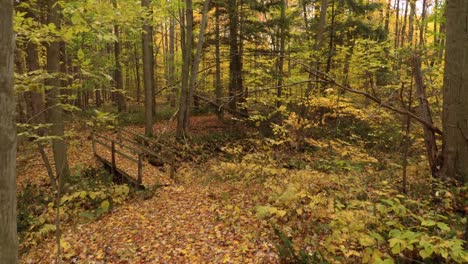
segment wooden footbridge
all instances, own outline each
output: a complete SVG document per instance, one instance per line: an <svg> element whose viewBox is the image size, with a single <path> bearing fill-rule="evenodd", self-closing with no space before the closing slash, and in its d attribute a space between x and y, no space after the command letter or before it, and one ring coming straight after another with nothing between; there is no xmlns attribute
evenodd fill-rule
<svg viewBox="0 0 468 264"><path fill-rule="evenodd" d="M118 129L116 133L100 132L93 131L91 135L93 152L96 158L101 162L114 174L123 178L128 182L138 187L163 186L170 185L173 181L176 160L172 157L164 157L152 150L152 146L165 147L155 140L125 129ZM153 160L157 160L160 167L164 167L166 171L163 171L149 162Z"/></svg>

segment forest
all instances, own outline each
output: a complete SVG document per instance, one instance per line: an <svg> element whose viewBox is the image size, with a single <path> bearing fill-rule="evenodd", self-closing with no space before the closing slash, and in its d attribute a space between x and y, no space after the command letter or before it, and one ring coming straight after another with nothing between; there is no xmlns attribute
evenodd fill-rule
<svg viewBox="0 0 468 264"><path fill-rule="evenodd" d="M468 263L468 0L0 0L0 264L33 263L348 263Z"/></svg>

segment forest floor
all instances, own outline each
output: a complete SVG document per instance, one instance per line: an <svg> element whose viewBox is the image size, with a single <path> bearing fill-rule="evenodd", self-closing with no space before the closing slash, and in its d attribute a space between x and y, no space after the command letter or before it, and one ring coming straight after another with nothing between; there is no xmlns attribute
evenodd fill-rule
<svg viewBox="0 0 468 264"><path fill-rule="evenodd" d="M63 253L68 263L277 263L278 259L272 231L267 222L256 217L254 210L256 203L253 198L262 185L238 186L230 182L208 181L203 177L198 177L201 171L190 173L190 166L185 166L183 182L154 190L152 197L131 199L97 220L65 226L62 235ZM91 144L89 138L89 130L81 128L73 129L80 132L73 133L72 141L69 145L71 166L94 166L99 165L92 156ZM40 167L43 166L38 158L30 154L19 160L24 168L19 175L19 189L35 182L47 183L47 176ZM53 263L56 255L55 239L51 236L30 249L21 259L21 263ZM191 120L193 133L204 134L225 129L224 124L216 121L216 116L197 116ZM155 124L155 132L171 132L175 127L173 122L166 121ZM139 126L128 126L132 131L141 133L144 128Z"/></svg>

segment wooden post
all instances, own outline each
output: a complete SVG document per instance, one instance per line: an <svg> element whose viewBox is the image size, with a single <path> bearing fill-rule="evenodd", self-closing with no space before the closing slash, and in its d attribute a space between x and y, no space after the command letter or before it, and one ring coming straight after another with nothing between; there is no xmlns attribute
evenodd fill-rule
<svg viewBox="0 0 468 264"><path fill-rule="evenodd" d="M143 184L142 183L142 168L143 170L142 155L143 157L142 153L139 153L138 156L138 178L137 180L139 185Z"/></svg>
<svg viewBox="0 0 468 264"><path fill-rule="evenodd" d="M116 171L116 167L115 150L115 143L116 142L112 141L111 146L111 154L112 168L112 172L114 175Z"/></svg>
<svg viewBox="0 0 468 264"><path fill-rule="evenodd" d="M122 140L121 129L118 129L117 136L118 139L121 144L122 142Z"/></svg>

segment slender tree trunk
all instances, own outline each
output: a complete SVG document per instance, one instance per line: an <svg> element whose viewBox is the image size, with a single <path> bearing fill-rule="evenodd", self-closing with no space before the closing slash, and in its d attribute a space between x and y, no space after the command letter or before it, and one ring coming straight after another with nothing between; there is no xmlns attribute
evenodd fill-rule
<svg viewBox="0 0 468 264"><path fill-rule="evenodd" d="M140 70L140 66L138 50L136 44L134 47L134 61L135 67L136 85L136 99L138 103L141 101L141 87Z"/></svg>
<svg viewBox="0 0 468 264"><path fill-rule="evenodd" d="M414 20L416 13L416 1L414 0L409 0L410 8L409 23L408 42L410 47L413 47L414 31Z"/></svg>
<svg viewBox="0 0 468 264"><path fill-rule="evenodd" d="M155 53L155 51L153 41L153 37L154 31L152 26L150 26L149 29L150 40L151 46L150 44L151 54L151 61L152 81L152 97L151 95L152 101L152 108L153 116L157 115L156 114L156 96L158 88L157 71L158 66L157 65L157 56L158 50L157 48ZM152 16L153 11L151 9L150 12Z"/></svg>
<svg viewBox="0 0 468 264"><path fill-rule="evenodd" d="M283 91L283 87L284 63L285 50L286 34L286 4L285 0L281 0L280 7L281 11L280 31L279 35L280 41L279 50L278 67L278 71L277 94L277 106L278 108L281 104L281 99Z"/></svg>
<svg viewBox="0 0 468 264"><path fill-rule="evenodd" d="M175 73L175 19L171 16L169 23L170 23L169 28L169 84L172 86L171 91L172 92L171 97L171 106L175 107L176 103L177 93L178 88L177 90L175 79L176 74Z"/></svg>
<svg viewBox="0 0 468 264"><path fill-rule="evenodd" d="M390 18L391 6L392 0L387 0L387 6L386 10L385 17L384 29L386 34L388 35L389 31Z"/></svg>
<svg viewBox="0 0 468 264"><path fill-rule="evenodd" d="M145 96L145 134L147 137L151 137L153 133L153 82L153 75L154 73L152 65L152 44L152 40L150 27L148 23L149 18L145 18L143 29L142 37L143 65L143 76ZM149 0L142 0L141 2L142 6L148 11L149 5Z"/></svg>
<svg viewBox="0 0 468 264"><path fill-rule="evenodd" d="M405 7L404 16L403 24L401 30L401 42L400 47L404 47L405 39L406 29L408 13L409 1L405 1L406 3Z"/></svg>
<svg viewBox="0 0 468 264"><path fill-rule="evenodd" d="M399 31L400 13L400 0L396 0L396 8L395 25L395 34L394 47L397 48L399 47Z"/></svg>
<svg viewBox="0 0 468 264"><path fill-rule="evenodd" d="M189 107L188 102L190 102L189 93L189 88L190 68L192 64L192 50L193 28L193 13L192 0L186 0L185 11L185 17L181 11L181 21L184 21L180 28L183 28L182 33L181 42L182 46L183 60L181 81L182 83L181 88L181 92L179 102L179 110L177 122L176 137L179 138L183 138L186 136L185 117L185 110Z"/></svg>
<svg viewBox="0 0 468 264"><path fill-rule="evenodd" d="M423 120L430 124L434 124L433 123L430 106L427 99L426 88L421 70L421 61L419 55L414 55L412 62L413 71L416 87L416 94L418 98L419 104L419 108L420 114ZM437 176L438 165L437 162L438 151L437 147L436 142L435 132L427 127L428 126L423 126L424 134L424 140L426 148L427 156L432 174L434 177Z"/></svg>
<svg viewBox="0 0 468 264"><path fill-rule="evenodd" d="M13 90L14 46L13 19L13 0L0 0L0 59L0 90L0 123L2 128L0 130L0 233L0 263L11 264L17 263L17 248L18 244L17 240L16 211L16 146L17 142L16 135L15 106L15 102Z"/></svg>
<svg viewBox="0 0 468 264"><path fill-rule="evenodd" d="M322 0L320 8L320 15L317 34L315 36L315 41L313 49L315 53L315 54L311 63L311 68L319 70L319 62L320 58L319 53L321 50L323 46L324 34L326 21L326 17L328 5L328 0ZM306 92L306 96L310 96L310 94L314 86L314 82L309 82ZM311 71L309 74L309 79L312 80L314 79L314 75Z"/></svg>
<svg viewBox="0 0 468 264"><path fill-rule="evenodd" d="M220 16L219 3L216 3L215 18L215 28L215 33L216 37L215 44L215 50L216 70L215 85L216 91L215 89L216 97L216 103L221 106L222 105L222 101L221 99L223 95L223 90L221 76L221 72L220 49L221 44L220 37ZM225 109L221 108L217 110L218 116L219 120L223 120L224 116L224 110Z"/></svg>
<svg viewBox="0 0 468 264"><path fill-rule="evenodd" d="M123 82L122 69L120 57L121 51L121 45L120 28L117 22L114 26L114 32L116 39L114 43L114 53L115 65L114 74L116 89L115 98L117 102L118 111L121 112L126 111L126 101L124 91ZM112 0L112 3L115 10L117 10L117 0Z"/></svg>
<svg viewBox="0 0 468 264"><path fill-rule="evenodd" d="M422 5L421 22L420 29L419 44L422 48L424 45L424 43L425 39L424 39L426 23L426 12L427 0L423 0Z"/></svg>
<svg viewBox="0 0 468 264"><path fill-rule="evenodd" d="M60 43L57 41L52 41L47 46L47 71L52 77L46 81L46 85L48 85L49 89L46 96L48 109L47 114L47 121L52 124L49 135L58 137L52 140L53 146L53 153L57 178L59 183L59 189L62 189L70 173L68 164L67 151L67 145L64 136L64 131L63 110L61 106L60 94L61 94L60 88L61 84L58 74L60 74ZM48 24L55 24L56 28L60 28L58 10L59 6L55 0L51 0L49 8L50 12L48 18Z"/></svg>
<svg viewBox="0 0 468 264"><path fill-rule="evenodd" d="M328 56L327 60L326 73L330 72L331 68L332 59L333 55L334 43L334 39L335 15L336 17L335 10L335 0L332 0L331 20L330 38L329 43L329 49Z"/></svg>
<svg viewBox="0 0 468 264"><path fill-rule="evenodd" d="M181 131L181 136L187 135L189 126L190 106L190 102L193 97L194 91L196 84L199 66L202 54L202 51L207 20L207 12L208 14L210 0L205 0L204 4L201 24L196 51L195 58L191 66L190 79L188 87L188 92L184 99L187 101L184 103L180 102L177 131ZM187 0L187 9L191 9L187 14L187 30L193 30L193 13L191 0ZM186 40L191 42L191 38ZM179 126L183 126L180 129Z"/></svg>
<svg viewBox="0 0 468 264"><path fill-rule="evenodd" d="M447 2L446 13L447 32L446 39L446 50L443 97L444 95L443 108L443 126L444 130L443 141L443 159L442 176L449 179L456 179L463 184L466 184L468 180L468 70L468 3L464 0L451 0Z"/></svg>
<svg viewBox="0 0 468 264"><path fill-rule="evenodd" d="M237 110L239 88L240 64L240 60L238 34L239 19L238 14L238 4L237 0L229 0L227 7L228 14L229 18L230 46L230 63L229 67L230 69L229 74L230 72L229 93L230 100L229 103L229 107L234 110Z"/></svg>

